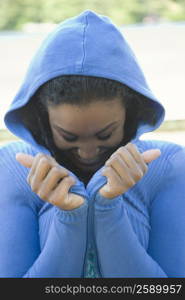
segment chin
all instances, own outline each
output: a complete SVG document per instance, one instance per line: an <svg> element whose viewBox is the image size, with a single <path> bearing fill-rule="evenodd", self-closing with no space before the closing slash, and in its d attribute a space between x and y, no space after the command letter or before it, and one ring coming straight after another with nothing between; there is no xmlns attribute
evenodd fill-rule
<svg viewBox="0 0 185 300"><path fill-rule="evenodd" d="M89 165L80 163L76 163L75 166L75 167L82 171L87 173L90 172L95 172L99 169L104 165L104 163L100 163L100 162L98 163L93 165Z"/></svg>

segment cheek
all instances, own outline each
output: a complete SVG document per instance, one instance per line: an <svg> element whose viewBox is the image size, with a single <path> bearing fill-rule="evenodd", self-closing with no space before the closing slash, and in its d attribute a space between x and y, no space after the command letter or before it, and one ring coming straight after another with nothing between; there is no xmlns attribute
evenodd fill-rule
<svg viewBox="0 0 185 300"><path fill-rule="evenodd" d="M53 139L56 146L61 149L64 150L69 148L69 143L66 142L62 137L57 134L58 133L53 132ZM72 142L71 145L72 147Z"/></svg>
<svg viewBox="0 0 185 300"><path fill-rule="evenodd" d="M110 140L113 144L117 144L121 142L123 140L124 136L124 129L123 128L119 128L111 138Z"/></svg>

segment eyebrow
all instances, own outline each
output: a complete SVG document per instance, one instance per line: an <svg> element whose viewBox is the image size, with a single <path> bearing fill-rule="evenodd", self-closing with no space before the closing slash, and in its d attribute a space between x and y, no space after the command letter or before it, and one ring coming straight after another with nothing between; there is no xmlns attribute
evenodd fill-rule
<svg viewBox="0 0 185 300"><path fill-rule="evenodd" d="M105 128L102 129L96 133L94 134L97 135L104 132L105 131L111 127L118 122L115 122L117 121L113 122L105 127ZM65 133L71 135L72 135L76 137L79 136L62 128L56 125L55 128L56 126L58 130L59 129Z"/></svg>

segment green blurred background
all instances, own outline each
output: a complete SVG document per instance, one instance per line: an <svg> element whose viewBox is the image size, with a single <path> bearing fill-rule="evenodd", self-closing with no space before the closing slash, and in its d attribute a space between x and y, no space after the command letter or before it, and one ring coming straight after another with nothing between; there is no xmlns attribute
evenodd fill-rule
<svg viewBox="0 0 185 300"><path fill-rule="evenodd" d="M184 21L185 17L185 0L0 0L0 30L10 30L14 29L18 30L22 29L23 25L29 22L44 23L48 22L57 23L65 19L78 14L82 11L88 9L94 10L98 13L107 15L120 26L124 24L128 24L139 23L151 18L154 18L162 20L179 21Z"/></svg>

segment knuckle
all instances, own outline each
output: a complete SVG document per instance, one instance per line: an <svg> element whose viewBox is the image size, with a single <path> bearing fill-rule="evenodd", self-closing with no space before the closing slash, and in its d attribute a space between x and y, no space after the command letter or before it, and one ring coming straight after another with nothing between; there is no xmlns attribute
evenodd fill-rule
<svg viewBox="0 0 185 300"><path fill-rule="evenodd" d="M54 197L49 197L47 200L48 202L54 205L58 205L58 199L57 199Z"/></svg>
<svg viewBox="0 0 185 300"><path fill-rule="evenodd" d="M124 150L118 150L117 155L119 155L121 158L124 152Z"/></svg>
<svg viewBox="0 0 185 300"><path fill-rule="evenodd" d="M67 210L68 206L68 202L66 198L65 197L61 197L61 195L57 197L56 195L50 195L47 200L49 202L54 205L59 207L65 210Z"/></svg>
<svg viewBox="0 0 185 300"><path fill-rule="evenodd" d="M127 182L127 185L129 188L133 186L133 184L134 186L136 182L132 179L134 178L129 178Z"/></svg>
<svg viewBox="0 0 185 300"><path fill-rule="evenodd" d="M111 161L116 158L117 154L115 153L114 153L110 156L109 161Z"/></svg>
<svg viewBox="0 0 185 300"><path fill-rule="evenodd" d="M119 162L121 158L120 159L120 155L116 154L118 155L115 155L111 158L110 163L113 164L114 162L114 164Z"/></svg>
<svg viewBox="0 0 185 300"><path fill-rule="evenodd" d="M70 205L68 197L67 197L63 199L62 204L62 208L65 210L70 209Z"/></svg>
<svg viewBox="0 0 185 300"><path fill-rule="evenodd" d="M57 175L62 173L60 167L56 165L52 167L52 172Z"/></svg>
<svg viewBox="0 0 185 300"><path fill-rule="evenodd" d="M129 143L128 146L133 149L138 150L136 145L132 143Z"/></svg>
<svg viewBox="0 0 185 300"><path fill-rule="evenodd" d="M69 173L67 169L59 165L58 165L64 177L65 176L69 176Z"/></svg>
<svg viewBox="0 0 185 300"><path fill-rule="evenodd" d="M112 188L115 192L116 191L120 190L121 186L120 182L116 181L114 181L114 183L112 185L111 190Z"/></svg>
<svg viewBox="0 0 185 300"><path fill-rule="evenodd" d="M36 154L35 159L37 158L38 159L42 159L40 158L45 157L45 154L39 152L39 153Z"/></svg>
<svg viewBox="0 0 185 300"><path fill-rule="evenodd" d="M118 159L124 160L128 158L128 152L129 152L127 148L126 147L122 147L118 149L120 150L117 151L117 155Z"/></svg>
<svg viewBox="0 0 185 300"><path fill-rule="evenodd" d="M143 176L143 172L141 171L139 171L135 173L134 179L137 181L139 181Z"/></svg>
<svg viewBox="0 0 185 300"><path fill-rule="evenodd" d="M104 176L105 175L109 175L111 172L111 167L107 166L106 166L103 171Z"/></svg>
<svg viewBox="0 0 185 300"><path fill-rule="evenodd" d="M75 179L71 176L69 176L64 179L66 180L68 184L74 184L75 183Z"/></svg>
<svg viewBox="0 0 185 300"><path fill-rule="evenodd" d="M112 165L115 161L115 157L113 157L109 159L108 165Z"/></svg>
<svg viewBox="0 0 185 300"><path fill-rule="evenodd" d="M43 156L40 158L40 163L45 166L50 165L50 163L47 157Z"/></svg>
<svg viewBox="0 0 185 300"><path fill-rule="evenodd" d="M46 200L47 200L47 196L46 193L45 193L42 191L38 191L37 194L41 199Z"/></svg>
<svg viewBox="0 0 185 300"><path fill-rule="evenodd" d="M120 194L123 192L123 186L122 186L118 184L115 186L115 191Z"/></svg>
<svg viewBox="0 0 185 300"><path fill-rule="evenodd" d="M126 148L132 150L136 152L138 152L138 149L136 145L132 143L128 143L126 146Z"/></svg>
<svg viewBox="0 0 185 300"><path fill-rule="evenodd" d="M55 161L57 160L52 156L47 154L44 156L46 156L48 160L54 163L55 163L59 164Z"/></svg>
<svg viewBox="0 0 185 300"><path fill-rule="evenodd" d="M60 202L61 202L62 198L62 195L58 196L60 195L56 195L56 193L50 193L47 198L47 201L55 205L56 205ZM59 199L60 197L60 200Z"/></svg>
<svg viewBox="0 0 185 300"><path fill-rule="evenodd" d="M39 188L38 187L37 185L33 183L32 185L31 183L31 188L33 192L37 193Z"/></svg>
<svg viewBox="0 0 185 300"><path fill-rule="evenodd" d="M124 151L125 153L125 146L121 146L121 148L120 146L116 152L122 154Z"/></svg>
<svg viewBox="0 0 185 300"><path fill-rule="evenodd" d="M135 176L135 180L136 182L140 180L142 177L142 175L137 173Z"/></svg>
<svg viewBox="0 0 185 300"><path fill-rule="evenodd" d="M124 194L122 193L124 192L123 185L118 184L114 184L114 186L112 186L110 191L108 191L108 195L111 197L115 197L113 196L118 195Z"/></svg>
<svg viewBox="0 0 185 300"><path fill-rule="evenodd" d="M52 172L56 175L59 175L64 176L64 177L68 175L68 173L66 169L62 167L58 164L56 166L55 164L52 168Z"/></svg>

